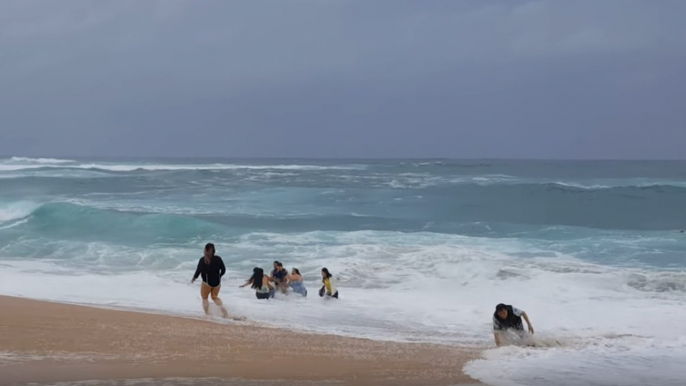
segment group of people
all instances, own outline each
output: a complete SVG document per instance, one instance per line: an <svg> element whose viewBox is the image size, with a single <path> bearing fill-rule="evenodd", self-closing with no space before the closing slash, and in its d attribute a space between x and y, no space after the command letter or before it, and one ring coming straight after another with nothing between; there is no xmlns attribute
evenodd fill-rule
<svg viewBox="0 0 686 386"><path fill-rule="evenodd" d="M277 290L287 295L290 288L293 292L305 297L308 293L303 281L303 277L297 268L293 268L290 273L284 268L281 262L275 261L271 272L268 277L262 268L257 267L253 268L253 274L240 288L249 286L255 290L256 299L266 299L273 298ZM227 272L222 258L215 253L215 246L209 242L205 247L203 256L199 261L191 283L195 282L198 277L202 277L201 292L204 312L209 315L209 296L220 309L224 318L228 318L228 313L219 296L222 276ZM510 344L513 337L526 342L527 336L522 320L526 321L529 333L533 334L534 330L526 312L502 303L497 305L493 317L493 328L496 345ZM322 285L319 291L319 295L338 299L339 294L334 284L333 276L326 267L321 269Z"/></svg>
<svg viewBox="0 0 686 386"><path fill-rule="evenodd" d="M254 289L257 299L266 299L273 298L277 290L285 294L289 294L289 288L295 293L305 297L308 293L303 281L303 277L297 268L293 268L290 273L284 268L282 263L274 260L272 272L267 276L262 268L254 267L252 276L240 288L249 286ZM204 255L199 261L191 282L195 282L198 277L202 277L201 294L204 312L209 315L209 298L211 297L213 301L221 310L223 317L228 317L228 313L219 296L221 285L221 279L226 272L225 264L220 256L216 255L216 251L213 243L207 243L204 249ZM329 297L338 299L339 294L334 284L333 276L327 268L322 268L322 286L319 292L320 297Z"/></svg>
<svg viewBox="0 0 686 386"><path fill-rule="evenodd" d="M268 299L274 297L277 290L287 295L290 289L295 293L304 297L308 294L307 289L304 284L302 275L297 268L293 268L290 273L284 268L282 262L276 261L272 264L274 268L268 277L262 268L256 267L253 270L253 274L240 288L249 286L256 291L256 299Z"/></svg>

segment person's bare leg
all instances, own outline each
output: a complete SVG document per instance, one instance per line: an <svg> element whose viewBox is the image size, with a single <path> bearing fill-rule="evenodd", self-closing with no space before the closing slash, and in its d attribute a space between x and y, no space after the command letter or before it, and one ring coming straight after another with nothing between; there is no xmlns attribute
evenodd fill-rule
<svg viewBox="0 0 686 386"><path fill-rule="evenodd" d="M219 287L212 288L211 295L214 302L220 309L222 313L222 317L224 318L228 318L229 316L228 312L224 306L223 307L223 303L219 297L219 291L221 286L217 286Z"/></svg>
<svg viewBox="0 0 686 386"><path fill-rule="evenodd" d="M209 297L212 290L212 288L207 284L203 282L201 285L201 290L202 304L204 311L206 315L209 315L209 304L208 297Z"/></svg>

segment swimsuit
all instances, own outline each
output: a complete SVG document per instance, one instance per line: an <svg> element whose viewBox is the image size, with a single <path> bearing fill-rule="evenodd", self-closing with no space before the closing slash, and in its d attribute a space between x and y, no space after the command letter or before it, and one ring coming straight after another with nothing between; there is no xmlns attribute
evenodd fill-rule
<svg viewBox="0 0 686 386"><path fill-rule="evenodd" d="M196 271L193 277L196 280L200 275L204 283L206 283L211 287L218 287L221 283L221 277L225 274L226 270L224 263L220 256L216 255L211 258L209 265L205 263L204 257L200 258Z"/></svg>
<svg viewBox="0 0 686 386"><path fill-rule="evenodd" d="M256 295L257 299L269 299L269 298L274 296L274 291L271 289L269 287L266 283L262 287L256 290Z"/></svg>

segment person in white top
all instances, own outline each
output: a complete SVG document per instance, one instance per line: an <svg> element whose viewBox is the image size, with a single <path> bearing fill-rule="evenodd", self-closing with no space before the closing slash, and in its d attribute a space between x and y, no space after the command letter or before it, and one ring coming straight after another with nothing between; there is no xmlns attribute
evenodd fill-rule
<svg viewBox="0 0 686 386"><path fill-rule="evenodd" d="M522 318L526 321L529 333L533 334L534 330L526 312L525 312L510 305L502 304L503 303L497 305L493 317L493 328L496 345L499 346L505 344L503 337L505 332L513 332L521 339L525 338L526 334L523 327Z"/></svg>

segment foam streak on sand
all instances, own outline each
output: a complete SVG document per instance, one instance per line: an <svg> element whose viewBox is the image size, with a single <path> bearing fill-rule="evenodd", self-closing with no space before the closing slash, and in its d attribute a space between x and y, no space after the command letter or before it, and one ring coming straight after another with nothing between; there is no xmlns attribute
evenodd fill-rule
<svg viewBox="0 0 686 386"><path fill-rule="evenodd" d="M40 302L26 299L0 297L0 345L4 353L0 357L0 386L18 385L33 382L46 383L117 379L149 379L136 382L141 385L169 384L222 384L206 378L219 378L224 385L245 384L235 378L248 379L255 385L311 384L372 385L450 385L474 382L459 371L463 364L476 354L472 351L438 346L388 343L329 336L302 335L281 330L230 324ZM81 383L83 385L120 385L119 381ZM163 378L174 378L168 384Z"/></svg>

